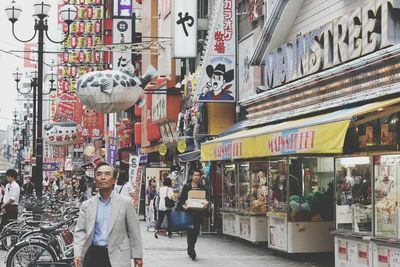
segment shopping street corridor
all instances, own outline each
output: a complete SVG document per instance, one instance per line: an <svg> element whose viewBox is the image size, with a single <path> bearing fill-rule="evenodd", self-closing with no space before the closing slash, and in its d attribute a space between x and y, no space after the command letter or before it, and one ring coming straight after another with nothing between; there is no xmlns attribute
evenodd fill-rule
<svg viewBox="0 0 400 267"><path fill-rule="evenodd" d="M203 267L333 267L333 256L329 254L318 255L318 254L287 257L285 254L277 253L267 249L265 244L255 245L246 242L224 237L219 235L209 234L202 234L199 238L196 249L198 256L197 261L192 261L186 254L186 236L181 236L174 234L172 239L160 234L158 239L154 239L154 233L146 231L146 225L143 221L141 224L144 253L144 267L188 267L192 266ZM0 253L1 262L0 266L5 266L6 252L2 251Z"/></svg>

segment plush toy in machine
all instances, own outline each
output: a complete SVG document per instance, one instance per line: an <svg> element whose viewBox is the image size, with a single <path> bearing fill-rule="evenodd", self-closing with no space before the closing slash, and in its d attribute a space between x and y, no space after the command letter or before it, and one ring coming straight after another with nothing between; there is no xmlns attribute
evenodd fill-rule
<svg viewBox="0 0 400 267"><path fill-rule="evenodd" d="M150 66L143 77L136 77L131 70L122 71L116 70L97 71L88 73L80 77L77 83L77 95L84 105L92 109L97 112L111 113L115 112L119 112L129 108L136 104L140 107L144 105L145 101L144 93L144 89L149 82L157 75L157 70L152 66Z"/></svg>

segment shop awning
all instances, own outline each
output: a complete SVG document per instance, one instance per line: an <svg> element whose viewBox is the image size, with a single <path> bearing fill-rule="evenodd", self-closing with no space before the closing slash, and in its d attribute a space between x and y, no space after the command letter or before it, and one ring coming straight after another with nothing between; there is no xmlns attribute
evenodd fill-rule
<svg viewBox="0 0 400 267"><path fill-rule="evenodd" d="M190 162L200 160L200 150L194 150L196 151L191 151L186 153L180 154L178 156L180 162Z"/></svg>
<svg viewBox="0 0 400 267"><path fill-rule="evenodd" d="M246 158L254 158L283 155L296 154L335 154L342 153L345 136L351 122L359 116L376 111L380 111L393 105L400 103L400 98L394 98L394 99L372 103L353 108L345 109L330 113L313 117L297 120L241 131L210 141L203 143L201 147L201 161L228 160Z"/></svg>

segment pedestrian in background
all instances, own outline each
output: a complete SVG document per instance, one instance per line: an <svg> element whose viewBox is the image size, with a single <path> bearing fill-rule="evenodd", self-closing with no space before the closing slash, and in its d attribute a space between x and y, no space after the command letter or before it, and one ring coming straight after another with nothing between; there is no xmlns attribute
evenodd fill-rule
<svg viewBox="0 0 400 267"><path fill-rule="evenodd" d="M27 176L25 184L24 183L22 190L23 188L23 191L24 195L28 196L32 196L34 193L34 183L33 185L32 178L29 176Z"/></svg>
<svg viewBox="0 0 400 267"><path fill-rule="evenodd" d="M186 210L192 218L193 225L194 225L193 229L187 231L187 242L188 246L187 251L188 255L194 260L197 256L195 249L195 247L200 231L200 227L203 220L204 214L205 216L205 211L208 207L208 201L204 207L204 210L191 210L186 206L186 202L188 198L189 191L193 190L197 190L206 191L206 187L200 183L201 175L200 170L196 169L192 173L192 177L191 181L183 186L182 191L180 197L179 206Z"/></svg>
<svg viewBox="0 0 400 267"><path fill-rule="evenodd" d="M157 210L155 201L157 194L157 189L156 182L155 178L151 178L148 182L148 187L146 190L145 195L146 193L146 198L148 209L149 219L150 223L157 220Z"/></svg>
<svg viewBox="0 0 400 267"><path fill-rule="evenodd" d="M142 259L143 255L139 221L135 209L130 200L117 194L113 191L113 187L116 181L116 175L113 166L107 163L103 162L98 164L95 170L95 176L96 184L99 189L99 193L83 203L80 212L79 217L74 234L74 263L75 267L80 267L82 262L84 267L131 267L131 259L134 259L135 267L142 267L143 263Z"/></svg>
<svg viewBox="0 0 400 267"><path fill-rule="evenodd" d="M10 221L8 220L17 219L18 215L18 208L20 193L20 188L18 184L16 183L15 179L17 178L18 174L14 169L8 169L6 172L6 179L8 183L7 184L5 188L5 191L3 201L1 208L3 214L2 216L1 223L3 226L7 224Z"/></svg>
<svg viewBox="0 0 400 267"><path fill-rule="evenodd" d="M114 191L117 193L130 199L133 200L134 194L134 189L132 183L127 180L129 180L127 175L124 173L120 173L119 177L118 175L117 183L114 187Z"/></svg>
<svg viewBox="0 0 400 267"><path fill-rule="evenodd" d="M163 223L166 215L167 219L167 225L168 237L170 238L172 237L171 224L171 217L172 207L168 207L167 201L169 201L166 199L174 200L172 185L172 181L170 177L166 177L163 182L163 186L159 189L159 198L158 219L155 234L155 238L158 238L158 233L161 228L162 223Z"/></svg>

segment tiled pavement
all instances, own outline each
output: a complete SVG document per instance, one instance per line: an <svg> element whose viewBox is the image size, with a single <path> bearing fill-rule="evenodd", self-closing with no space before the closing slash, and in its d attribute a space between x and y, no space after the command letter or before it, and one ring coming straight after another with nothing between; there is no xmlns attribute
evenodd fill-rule
<svg viewBox="0 0 400 267"><path fill-rule="evenodd" d="M155 239L153 233L146 231L145 223L142 223L142 233L144 252L144 267L184 267L188 266L207 267L306 267L334 267L333 256L329 254L319 255L305 255L290 257L284 254L277 254L272 251L267 249L265 245L255 245L245 242L216 235L210 235L204 234L199 237L196 250L199 258L194 262L186 256L186 237L175 235L170 239L164 236L159 236L159 239ZM4 266L5 252L1 250L0 255L0 266Z"/></svg>

